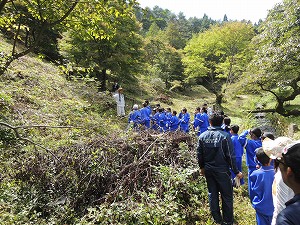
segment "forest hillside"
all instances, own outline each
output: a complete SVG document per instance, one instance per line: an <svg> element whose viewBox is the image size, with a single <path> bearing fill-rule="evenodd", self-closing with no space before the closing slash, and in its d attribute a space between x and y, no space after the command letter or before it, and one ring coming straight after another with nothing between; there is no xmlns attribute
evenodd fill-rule
<svg viewBox="0 0 300 225"><path fill-rule="evenodd" d="M90 1L0 1L0 216L0 224L203 224L207 225L214 224L210 213L205 179L200 175L196 155L197 137L191 126L191 132L158 133L152 130L133 131L128 125L128 115L134 104L140 105L147 99L153 108L156 104L180 112L183 107L187 108L193 120L194 110L206 103L213 108L224 111L231 119L232 123L240 125L240 131L258 126L264 131L271 131L277 136L285 135L296 139L300 139L299 100L299 27L296 10L299 3L295 0L288 0L272 9L266 21L254 25L247 21L214 21L206 15L201 18L186 18L182 14L176 15L166 9L141 9L134 0ZM234 189L234 217L236 225L255 224L255 213L249 200L246 180L246 185ZM116 103L112 96L111 87L116 79L124 90L126 105L126 116L119 118L116 113ZM243 163L245 179L247 175L244 161Z"/></svg>

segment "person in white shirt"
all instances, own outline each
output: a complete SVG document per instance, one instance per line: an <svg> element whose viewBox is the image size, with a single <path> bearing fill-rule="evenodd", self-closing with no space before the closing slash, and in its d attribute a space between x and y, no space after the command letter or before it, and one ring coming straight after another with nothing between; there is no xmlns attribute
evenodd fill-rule
<svg viewBox="0 0 300 225"><path fill-rule="evenodd" d="M117 92L118 93L113 94L113 98L114 98L117 104L117 115L120 116L125 116L125 98L123 92L123 88L120 87Z"/></svg>

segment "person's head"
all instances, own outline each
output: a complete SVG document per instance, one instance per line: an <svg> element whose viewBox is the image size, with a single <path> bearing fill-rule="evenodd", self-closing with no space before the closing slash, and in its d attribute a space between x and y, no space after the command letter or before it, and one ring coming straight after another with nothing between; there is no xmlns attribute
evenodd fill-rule
<svg viewBox="0 0 300 225"><path fill-rule="evenodd" d="M183 109L182 107L182 111L181 109L182 113L187 113L187 109L184 107Z"/></svg>
<svg viewBox="0 0 300 225"><path fill-rule="evenodd" d="M137 104L134 104L133 106L133 110L138 110L138 108L139 108Z"/></svg>
<svg viewBox="0 0 300 225"><path fill-rule="evenodd" d="M270 138L268 139L274 140L275 139L275 135L274 137L273 133L269 132L263 132L262 136L261 137L262 141L263 140L266 138Z"/></svg>
<svg viewBox="0 0 300 225"><path fill-rule="evenodd" d="M169 107L167 108L166 109L167 112L171 112L171 108Z"/></svg>
<svg viewBox="0 0 300 225"><path fill-rule="evenodd" d="M206 107L202 107L201 110L202 113L207 113L207 108Z"/></svg>
<svg viewBox="0 0 300 225"><path fill-rule="evenodd" d="M271 160L268 156L264 151L262 147L258 148L255 150L256 154L256 158L263 166L267 166L269 165Z"/></svg>
<svg viewBox="0 0 300 225"><path fill-rule="evenodd" d="M123 92L123 88L120 87L118 90L119 93L122 93Z"/></svg>
<svg viewBox="0 0 300 225"><path fill-rule="evenodd" d="M265 152L271 159L275 159L282 156L283 149L288 145L294 142L293 141L293 140L288 137L282 136L280 137L279 137L274 140L270 139L269 137L265 137L262 141L262 147ZM276 172L279 166L279 163L275 160L274 165Z"/></svg>
<svg viewBox="0 0 300 225"><path fill-rule="evenodd" d="M262 133L260 129L261 128L256 127L250 130L250 134L251 138L255 140L255 139L259 139L261 137L261 133Z"/></svg>
<svg viewBox="0 0 300 225"><path fill-rule="evenodd" d="M174 110L172 113L173 116L176 116L177 115L177 111Z"/></svg>
<svg viewBox="0 0 300 225"><path fill-rule="evenodd" d="M291 188L292 188L295 193L300 193L300 141L298 141L285 147L283 151L282 156L275 159L276 162L279 163L279 167L282 175L282 178L285 184L286 184Z"/></svg>
<svg viewBox="0 0 300 225"><path fill-rule="evenodd" d="M229 126L231 122L231 119L229 117L225 117L223 121L226 126Z"/></svg>
<svg viewBox="0 0 300 225"><path fill-rule="evenodd" d="M239 126L237 125L232 125L230 128L230 132L233 134L238 134L239 130Z"/></svg>
<svg viewBox="0 0 300 225"><path fill-rule="evenodd" d="M164 108L159 108L159 110L158 110L161 114L164 110Z"/></svg>
<svg viewBox="0 0 300 225"><path fill-rule="evenodd" d="M223 122L223 117L219 112L216 112L212 113L209 117L209 121L211 126L221 126Z"/></svg>
<svg viewBox="0 0 300 225"><path fill-rule="evenodd" d="M149 101L147 100L145 100L145 102L147 105L148 106L149 105Z"/></svg>
<svg viewBox="0 0 300 225"><path fill-rule="evenodd" d="M196 107L195 112L195 113L199 113L201 109L200 107Z"/></svg>

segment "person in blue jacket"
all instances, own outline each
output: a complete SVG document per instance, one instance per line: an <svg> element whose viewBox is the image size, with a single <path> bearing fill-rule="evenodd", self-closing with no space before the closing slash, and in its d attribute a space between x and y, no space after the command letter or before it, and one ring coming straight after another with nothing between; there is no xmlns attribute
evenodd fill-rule
<svg viewBox="0 0 300 225"><path fill-rule="evenodd" d="M279 165L279 170L280 168L282 178L285 184L291 188L294 191L295 195L294 197L285 203L286 208L281 211L277 217L276 224L281 225L298 225L300 222L300 141L298 141L284 148L284 152L281 157L275 160Z"/></svg>
<svg viewBox="0 0 300 225"><path fill-rule="evenodd" d="M190 114L188 113L186 108L183 108L182 111L182 117L179 122L180 122L180 130L186 133L190 132L189 131L189 130Z"/></svg>
<svg viewBox="0 0 300 225"><path fill-rule="evenodd" d="M141 114L139 110L138 111L138 106L136 103L134 106L133 104L133 109L130 113L128 117L128 123L130 127L137 130L138 128L139 130L139 126L141 121Z"/></svg>
<svg viewBox="0 0 300 225"><path fill-rule="evenodd" d="M194 131L198 132L197 133L197 136L200 136L201 133L200 128L200 122L202 122L201 118L201 114L200 110L201 111L200 107L197 107L195 111L193 125Z"/></svg>
<svg viewBox="0 0 300 225"><path fill-rule="evenodd" d="M257 169L256 167L257 163L255 161L255 150L258 148L262 147L261 135L262 133L260 129L260 128L257 127L250 130L246 130L241 133L238 138L238 139L245 150L246 154L246 164L248 168L248 181L249 181L249 178L252 172ZM251 194L251 190L249 182L248 182L248 190L250 196ZM250 135L250 139L247 138L248 135Z"/></svg>
<svg viewBox="0 0 300 225"><path fill-rule="evenodd" d="M211 126L203 133L199 136L197 150L198 163L200 168L200 174L205 176L208 190L210 210L214 220L217 224L228 225L233 225L233 190L229 168L231 168L238 178L241 179L243 175L236 167L236 160L232 142L229 134L223 131L221 127L223 120L222 115L214 111L209 117ZM219 203L219 192L222 200L222 215L221 215Z"/></svg>
<svg viewBox="0 0 300 225"><path fill-rule="evenodd" d="M200 133L202 133L208 130L209 124L209 117L207 113L207 109L204 107L202 107L200 113L201 111L201 115L199 119L200 119L200 125L199 123L200 129Z"/></svg>
<svg viewBox="0 0 300 225"><path fill-rule="evenodd" d="M166 114L164 108L159 108L158 120L159 130L160 132L164 132L166 131L166 127L167 119Z"/></svg>
<svg viewBox="0 0 300 225"><path fill-rule="evenodd" d="M153 112L151 119L152 124L151 127L153 130L159 130L159 109L157 106L154 110L153 108L152 114Z"/></svg>
<svg viewBox="0 0 300 225"><path fill-rule="evenodd" d="M172 132L176 131L177 129L178 131L179 123L179 118L177 116L177 111L174 110L172 113L172 116L168 124L168 130Z"/></svg>
<svg viewBox="0 0 300 225"><path fill-rule="evenodd" d="M238 139L239 126L237 125L232 125L231 127L230 125L231 140L232 140L235 153L236 157L236 163L238 170L242 172L242 157L244 152L243 148ZM233 181L235 177L236 176L231 169L231 176ZM244 178L240 179L240 185L243 185L244 183ZM235 185L234 182L233 185Z"/></svg>
<svg viewBox="0 0 300 225"><path fill-rule="evenodd" d="M257 225L271 225L274 208L272 194L272 186L274 178L275 173L274 171L274 167L270 166L271 160L268 156L264 151L262 147L256 149L256 159L260 162L262 166L258 169L252 172L249 179L250 186L251 190L250 194L250 198L252 205L256 212L256 219Z"/></svg>
<svg viewBox="0 0 300 225"><path fill-rule="evenodd" d="M151 111L150 111L146 102L143 103L143 108L140 109L141 117L141 124L145 126L147 130L148 129L150 128L150 117Z"/></svg>

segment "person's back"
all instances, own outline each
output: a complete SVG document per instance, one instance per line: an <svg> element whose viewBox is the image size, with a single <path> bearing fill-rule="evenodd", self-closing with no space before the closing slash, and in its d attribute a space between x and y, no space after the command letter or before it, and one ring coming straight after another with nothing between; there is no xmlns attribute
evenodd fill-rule
<svg viewBox="0 0 300 225"><path fill-rule="evenodd" d="M189 113L188 113L186 108L183 108L182 111L182 116L180 120L180 128L183 132L188 133L189 131L189 125L190 117Z"/></svg>
<svg viewBox="0 0 300 225"><path fill-rule="evenodd" d="M273 168L270 164L271 160L265 153L262 147L261 147L256 150L256 159L260 162L262 166L257 170L253 171L249 179L249 183L251 191L250 194L250 198L253 207L256 211L256 219L258 225L271 225L274 208L272 196L272 185L274 178L275 173Z"/></svg>
<svg viewBox="0 0 300 225"><path fill-rule="evenodd" d="M238 170L242 172L242 157L244 152L243 147L240 143L238 139L238 135L239 127L238 125L234 125L230 126L231 139L233 144L233 145L236 157L236 162ZM234 180L233 185L235 186L239 185L234 182L235 175L231 169L231 174L233 182ZM243 185L244 183L244 178L240 179L240 183L238 184Z"/></svg>
<svg viewBox="0 0 300 225"><path fill-rule="evenodd" d="M286 208L281 211L277 217L276 224L281 225L298 225L300 220L300 142L298 141L284 148L284 152L281 157L277 158L275 161L279 164L279 168L281 172L284 183L291 188L295 192L295 196L286 203Z"/></svg>
<svg viewBox="0 0 300 225"><path fill-rule="evenodd" d="M136 103L133 107L133 109L130 113L128 117L128 122L129 124L133 124L133 127L136 128L137 128L141 121L141 114L139 110L138 111L138 106Z"/></svg>
<svg viewBox="0 0 300 225"><path fill-rule="evenodd" d="M200 174L205 175L209 196L210 210L215 222L219 224L233 224L233 192L229 169L230 166L239 179L243 176L236 167L235 156L231 139L229 134L225 132L221 129L223 118L219 113L213 113L210 117L210 122L211 126L203 133L199 136L197 150L198 163L200 168ZM219 193L221 194L222 204L222 214L220 213L219 200Z"/></svg>
<svg viewBox="0 0 300 225"><path fill-rule="evenodd" d="M193 125L194 130L197 132L197 136L199 136L201 134L200 129L201 115L200 111L200 107L197 107L195 111Z"/></svg>
<svg viewBox="0 0 300 225"><path fill-rule="evenodd" d="M255 150L258 148L262 147L262 142L260 137L261 135L261 131L259 128L255 128L251 130L246 130L241 133L238 138L238 139L243 147L245 148L246 152L246 164L248 168L249 173L248 176L256 169L256 163L254 159L255 157ZM247 136L249 133L251 139L248 139Z"/></svg>
<svg viewBox="0 0 300 225"><path fill-rule="evenodd" d="M160 130L160 132L164 132L166 130L166 126L167 118L163 108L160 108L159 110L158 119L158 123Z"/></svg>
<svg viewBox="0 0 300 225"><path fill-rule="evenodd" d="M141 122L146 128L150 128L150 115L151 113L148 107L147 108L147 104L144 101L143 105L143 108L140 109L141 117Z"/></svg>
<svg viewBox="0 0 300 225"><path fill-rule="evenodd" d="M179 125L179 119L176 115L177 113L178 112L174 111L172 112L172 116L169 122L168 126L170 131L176 131L178 129Z"/></svg>
<svg viewBox="0 0 300 225"><path fill-rule="evenodd" d="M209 124L209 119L206 108L203 107L201 110L200 121L200 132L202 133L208 130Z"/></svg>

